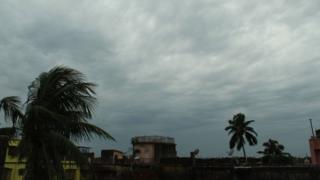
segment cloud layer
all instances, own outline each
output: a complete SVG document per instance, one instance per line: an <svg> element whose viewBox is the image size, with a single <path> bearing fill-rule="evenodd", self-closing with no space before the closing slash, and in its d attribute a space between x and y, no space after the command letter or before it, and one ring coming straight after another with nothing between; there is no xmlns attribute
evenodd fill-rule
<svg viewBox="0 0 320 180"><path fill-rule="evenodd" d="M278 139L294 155L304 156L308 152L308 138L311 134L307 118L313 118L315 126L319 128L320 88L318 83L320 63L319 59L320 23L319 2L315 0L307 1L254 1L192 0L188 1L176 0L151 1L145 0L98 0L93 2L88 0L72 1L44 1L36 0L25 2L6 0L0 5L0 88L0 97L15 95L25 97L28 85L39 73L61 64L78 69L87 75L88 80L99 84L97 90L99 102L93 122L113 134L118 141L114 143L97 140L89 143L97 153L102 148L118 148L126 152L130 146L130 138L139 135L163 135L175 137L179 154L186 155L195 148L200 148L200 156L226 156L228 149L228 137L224 129L227 121L237 112L244 112L249 119L255 119L255 127L259 134L259 145L248 149L251 156L261 148L261 143L270 138Z"/></svg>

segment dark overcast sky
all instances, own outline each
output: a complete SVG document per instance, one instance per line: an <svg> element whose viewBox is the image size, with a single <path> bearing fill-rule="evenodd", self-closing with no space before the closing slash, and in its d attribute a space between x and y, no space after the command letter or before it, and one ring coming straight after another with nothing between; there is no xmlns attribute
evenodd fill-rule
<svg viewBox="0 0 320 180"><path fill-rule="evenodd" d="M320 87L319 83L320 71L319 47L320 37L320 0L314 0L270 0L266 1L248 0L244 1L208 0L78 0L71 1L59 0L52 1L38 0L23 1L13 0L2 0L0 6L0 97L15 95L25 98L28 84L40 73L48 70L56 65L65 65L79 70L87 75L88 80L98 84L97 92L99 104L92 122L108 131L117 139L116 143L97 140L85 144L93 147L97 153L102 148L118 148L126 152L130 146L130 137L140 135L162 135L175 137L179 155L188 155L191 150L199 148L201 157L227 155L229 138L224 130L228 120L237 112L245 113L248 119L255 119L254 127L259 134L257 147L247 148L249 155L256 155L256 151L262 149L261 144L269 138L275 138L286 146L286 150L295 155L304 156L309 153L308 138L311 133L307 118L314 118L314 126L320 128Z"/></svg>

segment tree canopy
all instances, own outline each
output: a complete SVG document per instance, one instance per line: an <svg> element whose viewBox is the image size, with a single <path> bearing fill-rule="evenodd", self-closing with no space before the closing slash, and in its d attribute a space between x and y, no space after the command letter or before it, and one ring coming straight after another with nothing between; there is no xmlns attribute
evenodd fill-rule
<svg viewBox="0 0 320 180"><path fill-rule="evenodd" d="M3 110L5 119L12 122L11 131L19 130L21 139L18 149L19 158L27 160L25 180L60 179L65 179L63 168L61 161L67 157L73 160L79 164L86 163L86 160L77 147L72 141L86 140L90 140L95 136L111 140L115 140L112 136L102 129L89 123L96 103L95 93L94 89L96 85L86 81L84 75L80 72L74 69L62 66L57 66L47 72L41 73L29 86L27 100L24 104L24 108L22 108L20 99L15 96L4 97L0 102L0 110ZM9 131L11 130L1 129L0 133Z"/></svg>
<svg viewBox="0 0 320 180"><path fill-rule="evenodd" d="M248 142L250 146L251 145L255 145L257 144L257 140L256 138L257 134L252 126L250 128L250 124L255 121L253 120L246 121L246 117L243 113L239 113L235 115L234 114L233 119L228 121L229 124L225 129L231 137L229 143L230 150L235 148L239 151L241 148L243 151L244 157L246 157L245 147L244 147L246 142Z"/></svg>

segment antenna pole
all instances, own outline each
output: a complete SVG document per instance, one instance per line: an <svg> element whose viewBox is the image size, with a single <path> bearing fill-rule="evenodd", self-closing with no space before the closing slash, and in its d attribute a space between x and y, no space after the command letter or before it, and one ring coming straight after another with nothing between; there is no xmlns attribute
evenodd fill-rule
<svg viewBox="0 0 320 180"><path fill-rule="evenodd" d="M313 126L311 117L309 120L310 121L310 125L312 133L312 137L315 137Z"/></svg>

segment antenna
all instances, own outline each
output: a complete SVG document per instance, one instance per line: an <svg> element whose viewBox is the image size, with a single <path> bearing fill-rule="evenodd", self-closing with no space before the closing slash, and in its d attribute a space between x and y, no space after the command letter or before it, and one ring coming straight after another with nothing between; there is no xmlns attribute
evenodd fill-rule
<svg viewBox="0 0 320 180"><path fill-rule="evenodd" d="M310 120L310 125L312 133L312 137L316 137L315 136L313 128L312 119L310 117L309 122Z"/></svg>

